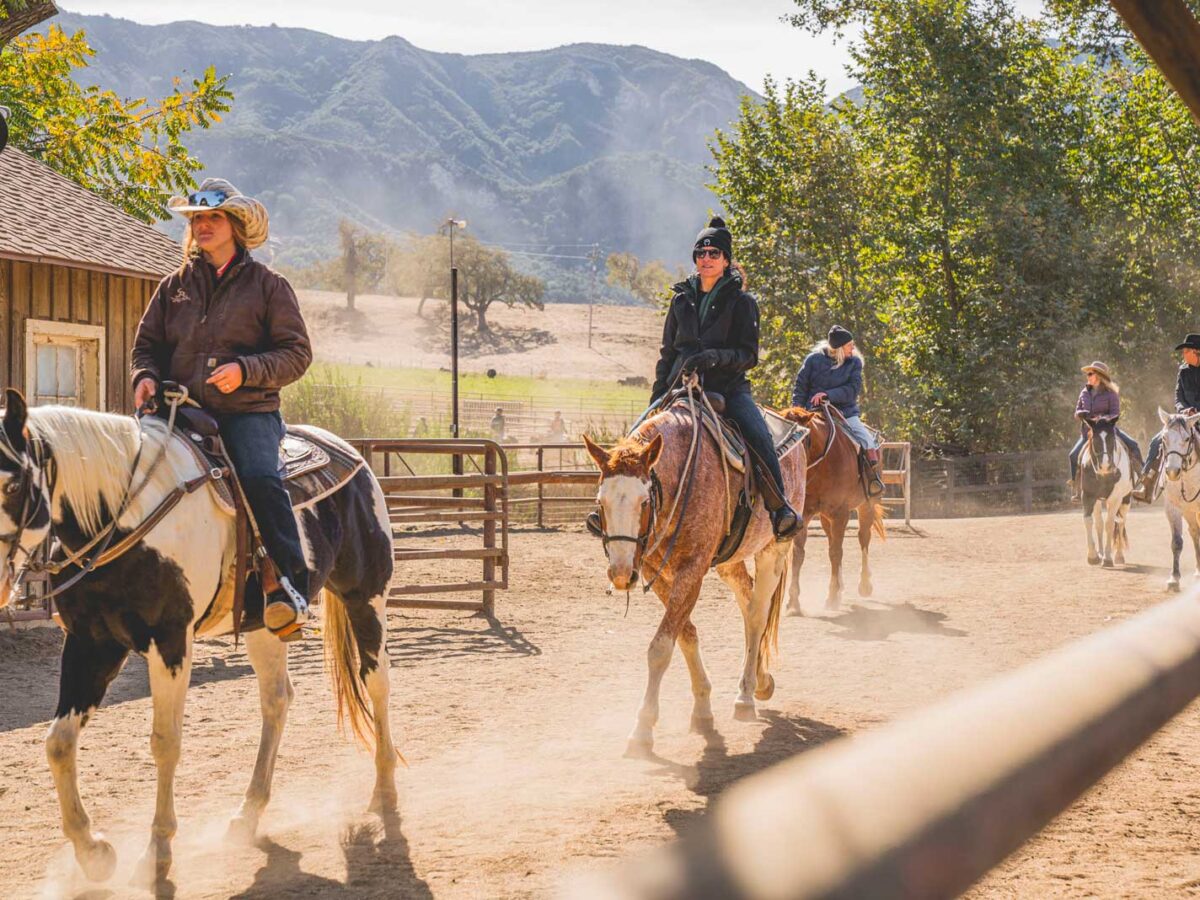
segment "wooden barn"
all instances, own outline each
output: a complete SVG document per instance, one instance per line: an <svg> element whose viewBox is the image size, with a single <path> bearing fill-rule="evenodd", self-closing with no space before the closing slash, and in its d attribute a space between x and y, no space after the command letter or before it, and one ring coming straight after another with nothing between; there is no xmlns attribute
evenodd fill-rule
<svg viewBox="0 0 1200 900"><path fill-rule="evenodd" d="M0 371L4 384L20 388L33 404L77 405L115 412L131 412L132 398L128 383L129 356L136 326L159 280L180 263L180 249L176 242L11 146L0 153Z"/></svg>

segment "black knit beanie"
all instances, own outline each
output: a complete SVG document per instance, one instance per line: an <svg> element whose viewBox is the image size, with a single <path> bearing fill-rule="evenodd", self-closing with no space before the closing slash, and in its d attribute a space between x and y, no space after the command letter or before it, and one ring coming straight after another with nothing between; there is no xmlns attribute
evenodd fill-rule
<svg viewBox="0 0 1200 900"><path fill-rule="evenodd" d="M828 332L827 339L829 346L833 349L837 349L854 340L853 334L846 329L838 325L833 325Z"/></svg>
<svg viewBox="0 0 1200 900"><path fill-rule="evenodd" d="M693 248L693 260L696 252L702 248L715 247L723 252L727 260L732 260L732 236L723 219L719 217L713 217L710 221L708 227L699 232Z"/></svg>

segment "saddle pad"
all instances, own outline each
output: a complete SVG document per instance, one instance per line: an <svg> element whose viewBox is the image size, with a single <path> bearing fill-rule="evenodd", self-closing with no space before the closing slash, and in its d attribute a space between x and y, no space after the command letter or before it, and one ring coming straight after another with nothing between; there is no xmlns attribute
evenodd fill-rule
<svg viewBox="0 0 1200 900"><path fill-rule="evenodd" d="M739 472L744 472L744 461L748 454L742 436L722 418L716 421L706 407L697 404L703 425L723 451L730 466ZM803 427L780 416L771 410L758 406L772 436L777 458L782 459L804 440L808 433ZM681 398L672 404L671 410L682 413L688 413L688 403L686 398Z"/></svg>
<svg viewBox="0 0 1200 900"><path fill-rule="evenodd" d="M359 454L336 438L304 426L288 426L288 432L281 444L280 451L282 474L294 508L308 507L331 495L349 481L366 464Z"/></svg>

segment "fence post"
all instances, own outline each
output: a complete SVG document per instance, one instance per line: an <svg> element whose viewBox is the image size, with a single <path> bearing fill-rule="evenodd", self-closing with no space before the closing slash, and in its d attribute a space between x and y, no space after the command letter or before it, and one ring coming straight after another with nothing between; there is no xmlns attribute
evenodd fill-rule
<svg viewBox="0 0 1200 900"><path fill-rule="evenodd" d="M906 442L903 459L904 465L905 525L911 529L911 442Z"/></svg>
<svg viewBox="0 0 1200 900"><path fill-rule="evenodd" d="M483 524L484 549L488 551L495 550L496 522L493 515L497 510L497 491L495 485L489 482L484 487L484 512L489 514ZM484 452L484 467L485 475L495 475L497 470L496 454L498 449L489 443ZM494 606L495 590L487 586L483 591L483 613L489 618L494 616ZM495 556L487 555L483 561L483 582L488 583L495 581Z"/></svg>
<svg viewBox="0 0 1200 900"><path fill-rule="evenodd" d="M539 479L537 486L537 528L544 528L543 513L543 506L544 492L542 483ZM544 471L543 465L544 461L544 448L539 446L537 450L537 468L539 473Z"/></svg>
<svg viewBox="0 0 1200 900"><path fill-rule="evenodd" d="M951 517L955 515L956 508L954 500L955 476L955 462L953 458L945 458L946 471L947 475L946 484L947 488L946 507L947 505L946 514Z"/></svg>
<svg viewBox="0 0 1200 900"><path fill-rule="evenodd" d="M1022 487L1023 509L1026 514L1032 513L1033 509L1033 458L1031 454L1026 454L1024 460L1023 469L1024 467Z"/></svg>

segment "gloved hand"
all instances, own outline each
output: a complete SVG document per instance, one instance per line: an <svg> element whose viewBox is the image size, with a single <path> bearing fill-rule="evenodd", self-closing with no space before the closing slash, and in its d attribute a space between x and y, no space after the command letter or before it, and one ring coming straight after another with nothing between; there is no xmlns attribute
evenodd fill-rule
<svg viewBox="0 0 1200 900"><path fill-rule="evenodd" d="M682 370L684 374L689 374L693 372L701 372L714 367L719 363L719 351L710 349L700 351L692 355L685 360Z"/></svg>

